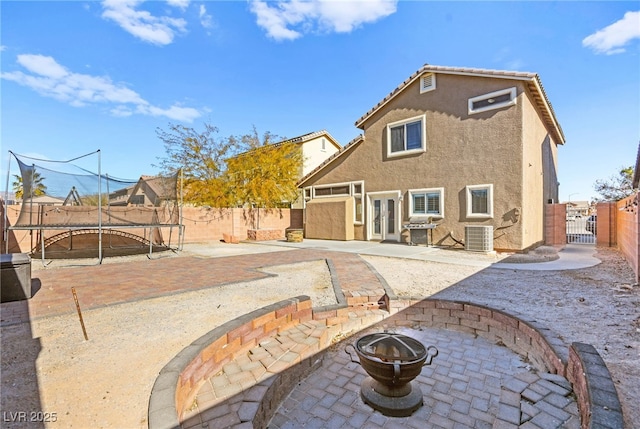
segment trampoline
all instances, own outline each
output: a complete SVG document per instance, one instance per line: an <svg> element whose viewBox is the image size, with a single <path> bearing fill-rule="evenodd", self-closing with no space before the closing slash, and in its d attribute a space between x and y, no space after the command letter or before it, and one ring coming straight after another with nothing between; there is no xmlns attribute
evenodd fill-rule
<svg viewBox="0 0 640 429"><path fill-rule="evenodd" d="M52 244L66 240L68 250L73 250L74 237L91 235L97 235L97 247L98 263L103 263L103 236L107 237L111 246L115 236L127 238L149 246L150 259L155 245L180 251L184 237L184 229L181 212L181 184L179 171L167 176L145 176L131 180L117 178L101 172L100 150L91 153L65 161L54 161L10 153L4 202L4 226L5 252L9 253L9 232L15 230L32 230L30 251L32 255L39 249L44 264L46 248ZM12 158L17 162L21 174L14 174L12 184L19 213L16 220L11 225L8 219L8 200L11 165ZM174 231L177 235L176 245L172 246Z"/></svg>

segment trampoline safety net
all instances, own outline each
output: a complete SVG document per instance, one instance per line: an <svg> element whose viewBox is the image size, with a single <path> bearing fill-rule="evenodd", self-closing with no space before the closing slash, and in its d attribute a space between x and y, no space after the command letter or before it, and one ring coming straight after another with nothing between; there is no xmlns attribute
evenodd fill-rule
<svg viewBox="0 0 640 429"><path fill-rule="evenodd" d="M97 173L82 165L91 154L67 161L55 161L32 158L10 152L18 163L20 174L14 174L11 178L12 189L16 194L16 200L20 202L20 211L17 221L9 228L14 229L43 229L137 227L156 227L180 224L178 204L178 174L167 176L142 176L137 180L119 179L100 172L99 150L91 163L97 167Z"/></svg>

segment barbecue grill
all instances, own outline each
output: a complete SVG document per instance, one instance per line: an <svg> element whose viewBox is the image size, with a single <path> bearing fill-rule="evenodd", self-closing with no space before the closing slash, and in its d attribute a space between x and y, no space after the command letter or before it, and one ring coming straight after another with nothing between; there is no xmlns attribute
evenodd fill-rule
<svg viewBox="0 0 640 429"><path fill-rule="evenodd" d="M409 223L403 224L403 228L410 231L409 245L417 245L417 241L424 241L427 246L429 245L429 233L431 236L431 243L433 243L433 230L438 226L431 222L431 218L420 217L418 218L414 217L409 219ZM425 234L421 234L423 230Z"/></svg>

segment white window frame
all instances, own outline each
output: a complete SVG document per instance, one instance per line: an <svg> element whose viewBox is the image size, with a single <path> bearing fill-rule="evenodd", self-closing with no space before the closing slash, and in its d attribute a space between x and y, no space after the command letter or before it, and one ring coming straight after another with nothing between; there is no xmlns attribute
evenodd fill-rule
<svg viewBox="0 0 640 429"><path fill-rule="evenodd" d="M444 218L444 188L426 188L422 189L411 189L408 191L409 197L409 217L430 217L440 219ZM429 193L439 193L439 206L437 214L429 213L414 213L414 195L419 194L426 194Z"/></svg>
<svg viewBox="0 0 640 429"><path fill-rule="evenodd" d="M483 184L481 185L472 185L466 186L466 214L467 218L493 218L493 184ZM487 213L472 213L472 190L487 190Z"/></svg>
<svg viewBox="0 0 640 429"><path fill-rule="evenodd" d="M387 157L391 158L394 157L405 156L411 154L426 152L426 114L421 115L387 124L386 128L387 150ZM416 149L404 150L396 152L391 151L392 142L391 141L391 129L400 126L415 122L421 121L421 147ZM405 134L405 148L406 146L406 132Z"/></svg>
<svg viewBox="0 0 640 429"><path fill-rule="evenodd" d="M419 82L420 84L420 94L421 94L432 91L436 89L436 74L434 73L427 73L429 74L422 75ZM431 78L431 85L427 86L423 85L426 78Z"/></svg>
<svg viewBox="0 0 640 429"><path fill-rule="evenodd" d="M468 101L468 112L470 115L480 113L485 111L497 109L517 104L516 103L516 98L517 92L516 87L513 87L505 89L496 91L471 98ZM473 108L473 104L478 101L486 100L500 96L506 94L510 94L510 100L505 102L501 102L475 109Z"/></svg>
<svg viewBox="0 0 640 429"><path fill-rule="evenodd" d="M364 185L364 181L357 181L355 182L351 182L351 194L354 199L354 224L360 225L364 224L364 217L365 219L364 212L365 208L364 203L365 203L364 199L365 191ZM360 216L360 220L357 219L357 205L358 199L360 202L360 207L361 211ZM355 190L356 185L360 185L360 192L356 194L356 188Z"/></svg>
<svg viewBox="0 0 640 429"><path fill-rule="evenodd" d="M312 187L312 199L319 198L329 198L339 196L348 196L352 195L352 191L351 182L343 182L341 183L325 184ZM348 193L343 194L325 195L316 195L316 189L324 189L336 187L343 187L345 186L349 187Z"/></svg>
<svg viewBox="0 0 640 429"><path fill-rule="evenodd" d="M305 200L328 198L339 196L350 196L354 198L354 224L360 225L364 223L364 196L365 194L364 181L356 181L352 182L346 182L326 184L308 187L304 189L311 189L311 197ZM342 187L347 185L349 188L348 194L324 195L316 195L316 189L323 189L335 187ZM357 220L357 200L360 200L361 210L361 221ZM359 193L356 193L355 189L356 185L360 185L361 188Z"/></svg>

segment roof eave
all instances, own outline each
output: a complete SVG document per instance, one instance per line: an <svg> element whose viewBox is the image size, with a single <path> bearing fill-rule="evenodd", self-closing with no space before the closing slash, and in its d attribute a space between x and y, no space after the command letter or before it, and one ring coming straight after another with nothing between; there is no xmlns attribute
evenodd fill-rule
<svg viewBox="0 0 640 429"><path fill-rule="evenodd" d="M543 88L538 75L533 73L525 72L512 72L495 70L471 69L436 66L431 66L426 64L408 78L389 94L380 102L354 123L356 127L364 130L364 123L402 92L425 73L430 73L471 76L524 81L533 84L532 93L541 95L536 101L540 106L545 120L548 124L551 130L553 137L557 144L565 144L565 138L554 112Z"/></svg>
<svg viewBox="0 0 640 429"><path fill-rule="evenodd" d="M364 141L364 137L361 133L360 135L353 139L346 145L327 159L317 167L302 178L300 180L296 186L301 187L307 182L317 174L336 160L354 148L360 143Z"/></svg>

